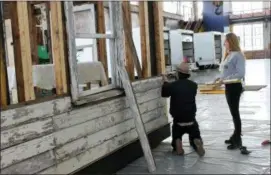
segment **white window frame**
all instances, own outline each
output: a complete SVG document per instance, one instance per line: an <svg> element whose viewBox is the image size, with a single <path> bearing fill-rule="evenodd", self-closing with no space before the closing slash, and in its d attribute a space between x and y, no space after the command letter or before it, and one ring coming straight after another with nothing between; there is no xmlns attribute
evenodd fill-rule
<svg viewBox="0 0 271 175"><path fill-rule="evenodd" d="M94 7L90 4L83 5L79 7L74 8L72 1L65 1L65 7L66 25L68 37L69 59L70 76L71 82L71 93L73 102L80 100L80 98L93 94L112 89L119 87L119 82L116 75L117 75L116 66L117 66L115 56L116 56L115 49L116 45L115 40L115 36L116 30L113 24L113 16L115 16L114 11L112 7L114 2L109 1L109 10L111 34L84 33L76 33L74 25L74 11L79 11L92 10L94 13ZM112 75L111 80L112 78L112 84L93 90L87 90L79 93L78 74L76 56L77 50L75 42L75 38L94 39L104 38L110 40L110 53L111 65ZM89 44L84 46L80 46L80 48L89 47Z"/></svg>
<svg viewBox="0 0 271 175"><path fill-rule="evenodd" d="M91 16L95 19L94 5L92 4L83 4L85 5L75 6L73 9L73 11L74 13L79 12L89 12ZM87 48L89 47L92 48L92 54L93 60L97 60L97 44L94 40L92 44L91 44L76 46L77 50ZM75 33L75 38L78 39L94 39L91 37L80 37L81 33ZM92 25L95 29L96 23L96 21L94 20L89 21L91 27ZM92 32L90 31L87 33L82 33L84 34L88 34Z"/></svg>

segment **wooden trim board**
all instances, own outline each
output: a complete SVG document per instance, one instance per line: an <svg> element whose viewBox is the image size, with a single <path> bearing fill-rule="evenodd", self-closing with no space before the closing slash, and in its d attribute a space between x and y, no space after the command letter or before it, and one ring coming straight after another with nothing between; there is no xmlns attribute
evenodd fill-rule
<svg viewBox="0 0 271 175"><path fill-rule="evenodd" d="M18 96L18 101L21 102L33 100L35 99L34 89L33 85L32 68L32 60L30 40L30 32L29 25L25 25L30 23L29 22L27 1L19 1L17 2L12 2L11 7L13 12L11 22L12 20L12 29L14 42L15 60L15 65Z"/></svg>
<svg viewBox="0 0 271 175"><path fill-rule="evenodd" d="M139 13L140 31L141 49L142 70L143 79L151 76L151 67L150 54L150 50L149 31L149 25L148 6L148 2L146 1L140 1L139 4Z"/></svg>
<svg viewBox="0 0 271 175"><path fill-rule="evenodd" d="M128 73L130 79L132 82L135 78L134 72L134 64L132 54L132 50L130 48L130 36L124 34L125 44L125 48L124 46L125 52L125 63L126 69ZM127 28L124 27L124 30L128 30L129 33L132 33L132 23L131 12L130 1L124 1L122 2L123 14L123 21L126 22L127 22Z"/></svg>

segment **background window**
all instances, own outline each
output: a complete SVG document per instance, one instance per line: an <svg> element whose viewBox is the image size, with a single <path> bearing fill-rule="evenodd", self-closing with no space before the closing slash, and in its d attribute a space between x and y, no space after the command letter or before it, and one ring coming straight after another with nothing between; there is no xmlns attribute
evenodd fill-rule
<svg viewBox="0 0 271 175"><path fill-rule="evenodd" d="M263 11L263 2L259 2L255 1L256 2L232 2L232 13L237 15L240 14L250 13L261 12Z"/></svg>
<svg viewBox="0 0 271 175"><path fill-rule="evenodd" d="M263 23L250 23L248 24L238 24L233 26L233 32L240 37L240 44L242 49L246 51L261 50L265 49L264 48L263 27Z"/></svg>

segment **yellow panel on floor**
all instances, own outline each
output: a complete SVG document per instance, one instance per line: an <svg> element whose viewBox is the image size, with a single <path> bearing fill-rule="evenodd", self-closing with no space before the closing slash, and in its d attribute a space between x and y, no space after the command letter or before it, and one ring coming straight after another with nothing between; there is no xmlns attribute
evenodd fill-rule
<svg viewBox="0 0 271 175"><path fill-rule="evenodd" d="M202 94L225 94L225 90L223 89L219 90L205 90L199 92Z"/></svg>

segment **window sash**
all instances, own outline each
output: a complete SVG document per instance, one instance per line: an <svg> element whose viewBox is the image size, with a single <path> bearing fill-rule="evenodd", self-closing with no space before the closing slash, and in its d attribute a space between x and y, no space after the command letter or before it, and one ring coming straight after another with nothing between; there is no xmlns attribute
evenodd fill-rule
<svg viewBox="0 0 271 175"><path fill-rule="evenodd" d="M89 4L84 5L76 7L76 9L74 8L73 3L72 1L65 1L65 13L67 20L66 26L68 34L69 56L70 75L71 79L71 89L72 99L73 101L77 101L82 97L100 92L112 89L116 87L117 87L117 81L115 78L116 76L115 61L113 61L115 53L115 39L114 35L115 33L115 29L113 26L113 18L114 12L112 8L112 1L109 1L109 16L110 24L111 30L112 28L111 34L107 34L85 33L80 33L75 31L74 26L75 22L74 21L74 12L80 12L82 11L93 10L94 13L94 9L93 5ZM78 38L91 39L97 39L102 38L109 39L110 41L110 55L111 63L112 85L108 85L100 88L96 90L88 90L81 92L79 92L79 88L78 75L76 55L77 55L77 49L78 47L82 48L89 47L89 45L84 45L76 46L75 39L80 39Z"/></svg>

